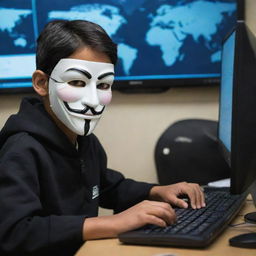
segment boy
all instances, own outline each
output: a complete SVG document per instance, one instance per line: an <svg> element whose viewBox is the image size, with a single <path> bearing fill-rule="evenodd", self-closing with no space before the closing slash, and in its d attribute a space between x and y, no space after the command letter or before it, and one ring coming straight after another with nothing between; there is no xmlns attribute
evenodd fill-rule
<svg viewBox="0 0 256 256"><path fill-rule="evenodd" d="M107 168L107 157L100 143L92 133L104 110L111 100L111 88L114 78L114 65L117 60L116 46L101 27L91 22L78 21L54 21L49 23L39 36L36 59L37 68L32 77L34 90L42 99L26 98L22 101L19 112L9 118L1 132L0 139L0 255L73 255L84 241L91 239L114 237L123 232L148 224L164 226L175 222L175 214L169 203L182 207L187 207L186 203L177 197L182 194L188 194L193 208L200 208L204 206L204 196L198 184L184 183L166 186L161 186L125 179L122 174ZM98 217L98 206L114 209L115 215Z"/></svg>

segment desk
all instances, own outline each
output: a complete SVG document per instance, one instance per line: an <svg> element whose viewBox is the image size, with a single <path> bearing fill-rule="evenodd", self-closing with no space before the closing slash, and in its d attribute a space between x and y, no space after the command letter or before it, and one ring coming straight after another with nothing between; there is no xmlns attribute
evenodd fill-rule
<svg viewBox="0 0 256 256"><path fill-rule="evenodd" d="M120 243L118 239L107 239L87 241L80 249L75 256L143 256L159 256L162 254L167 256L168 254L178 256L256 256L256 249L250 249L238 248L229 246L228 239L236 235L249 232L249 230L256 232L256 225L245 225L247 226L228 227L210 246L205 249L190 249L166 247L141 246L135 245L125 245ZM245 204L239 214L234 220L231 224L239 223L243 222L243 215L247 213L256 210L251 200L247 200Z"/></svg>

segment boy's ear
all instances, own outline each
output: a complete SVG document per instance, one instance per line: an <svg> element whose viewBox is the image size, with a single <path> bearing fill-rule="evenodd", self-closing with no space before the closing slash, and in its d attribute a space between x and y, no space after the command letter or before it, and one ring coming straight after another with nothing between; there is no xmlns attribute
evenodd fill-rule
<svg viewBox="0 0 256 256"><path fill-rule="evenodd" d="M47 96L48 94L48 79L49 79L48 75L44 73L44 72L40 70L36 70L33 74L32 78L33 86L34 90L41 96Z"/></svg>

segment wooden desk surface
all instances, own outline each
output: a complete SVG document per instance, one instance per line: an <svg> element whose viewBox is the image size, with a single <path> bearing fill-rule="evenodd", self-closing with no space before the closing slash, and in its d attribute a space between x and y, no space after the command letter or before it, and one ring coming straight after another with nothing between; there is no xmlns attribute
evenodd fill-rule
<svg viewBox="0 0 256 256"><path fill-rule="evenodd" d="M142 256L256 256L256 249L250 249L238 248L229 246L228 240L232 237L239 234L246 233L252 231L256 232L256 225L245 224L240 226L234 227L228 227L210 246L205 249L190 249L166 247L143 246L133 245L125 245L120 243L118 239L107 239L87 241L80 249L75 256ZM246 201L245 205L239 214L231 224L239 223L243 222L243 215L248 212L255 211L255 208L252 201Z"/></svg>

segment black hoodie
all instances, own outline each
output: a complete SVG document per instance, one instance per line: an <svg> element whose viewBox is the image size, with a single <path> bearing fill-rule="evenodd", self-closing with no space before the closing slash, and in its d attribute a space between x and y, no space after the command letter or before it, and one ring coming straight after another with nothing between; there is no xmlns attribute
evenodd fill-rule
<svg viewBox="0 0 256 256"><path fill-rule="evenodd" d="M0 134L0 255L73 255L83 242L82 237L83 223L86 217L98 216L98 206L112 209L116 212L122 211L146 198L152 185L123 178L122 174L107 168L107 160L106 155L96 136L92 135L82 137L78 137L78 149L69 141L64 133L58 128L44 109L42 102L36 98L25 98L21 104L19 112L8 119Z"/></svg>

